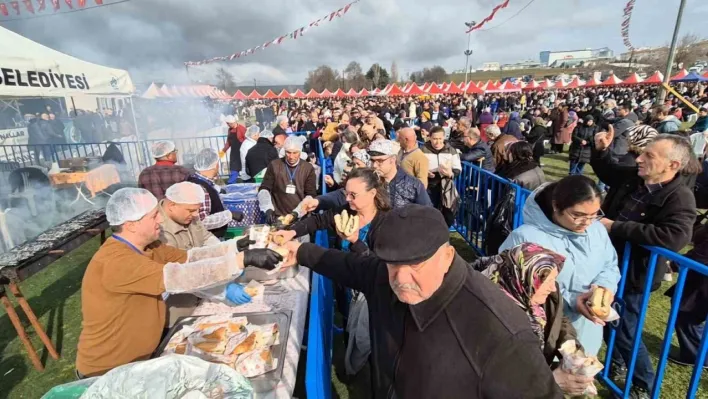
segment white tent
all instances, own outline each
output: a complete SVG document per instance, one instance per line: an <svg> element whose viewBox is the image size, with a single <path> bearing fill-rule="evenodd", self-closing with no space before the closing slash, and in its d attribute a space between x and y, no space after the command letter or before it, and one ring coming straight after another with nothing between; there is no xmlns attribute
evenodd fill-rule
<svg viewBox="0 0 708 399"><path fill-rule="evenodd" d="M87 62L46 47L4 28L0 27L0 97L62 97L76 95L87 95L104 97L129 96L133 93L134 87L128 72L123 70L110 68Z"/></svg>

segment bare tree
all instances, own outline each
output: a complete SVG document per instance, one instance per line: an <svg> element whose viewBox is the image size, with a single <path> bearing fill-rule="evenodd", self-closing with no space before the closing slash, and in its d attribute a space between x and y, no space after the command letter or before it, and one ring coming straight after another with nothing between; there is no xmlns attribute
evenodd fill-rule
<svg viewBox="0 0 708 399"><path fill-rule="evenodd" d="M312 89L320 92L326 88L331 91L336 90L340 84L340 76L339 72L326 65L322 65L312 71L308 71L308 76L305 81L305 90L308 91Z"/></svg>
<svg viewBox="0 0 708 399"><path fill-rule="evenodd" d="M352 61L348 65L343 72L343 76L346 81L346 88L353 88L358 91L365 87L367 83L366 78L363 73L363 70L358 62Z"/></svg>
<svg viewBox="0 0 708 399"><path fill-rule="evenodd" d="M399 80L399 74L397 64L395 60L392 62L390 75L392 83L393 82L398 82Z"/></svg>
<svg viewBox="0 0 708 399"><path fill-rule="evenodd" d="M441 83L447 80L448 76L447 72L443 67L439 66L434 66L431 68L425 68L421 71L416 71L410 74L410 79L418 84L426 82L432 82Z"/></svg>
<svg viewBox="0 0 708 399"><path fill-rule="evenodd" d="M698 59L705 55L697 51L696 45L702 42L703 38L693 33L690 32L683 35L680 39L676 49L676 52L674 61L676 65L680 65L685 68L689 68L695 64Z"/></svg>
<svg viewBox="0 0 708 399"><path fill-rule="evenodd" d="M216 86L220 89L229 93L235 93L237 89L237 86L235 82L232 74L223 68L219 68L216 72L216 79L217 81Z"/></svg>
<svg viewBox="0 0 708 399"><path fill-rule="evenodd" d="M383 88L390 82L390 77L388 71L377 63L374 63L370 68L366 74L366 78L372 83L372 88Z"/></svg>

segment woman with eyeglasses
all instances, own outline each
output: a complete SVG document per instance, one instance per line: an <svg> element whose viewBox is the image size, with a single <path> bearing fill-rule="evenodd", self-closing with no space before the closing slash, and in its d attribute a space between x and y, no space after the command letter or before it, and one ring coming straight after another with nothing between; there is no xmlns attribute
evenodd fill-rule
<svg viewBox="0 0 708 399"><path fill-rule="evenodd" d="M503 251L525 242L533 243L558 253L566 258L565 264L557 279L564 302L564 312L576 329L579 341L589 355L597 355L602 342L604 322L595 316L586 304L595 287L603 287L614 294L620 279L617 254L603 225L598 222L604 215L601 210L601 195L594 181L582 175L567 176L557 182L543 185L534 191L526 201L523 213L524 224L513 231L498 250Z"/></svg>

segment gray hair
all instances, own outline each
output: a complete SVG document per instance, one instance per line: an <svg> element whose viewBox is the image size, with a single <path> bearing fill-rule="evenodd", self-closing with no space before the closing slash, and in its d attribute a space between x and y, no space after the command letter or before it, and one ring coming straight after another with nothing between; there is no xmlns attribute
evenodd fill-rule
<svg viewBox="0 0 708 399"><path fill-rule="evenodd" d="M613 99L605 99L604 104L606 104L611 108L613 109L617 107L617 104L615 100Z"/></svg>
<svg viewBox="0 0 708 399"><path fill-rule="evenodd" d="M653 142L656 142L662 140L670 141L672 144L672 148L668 151L667 156L670 161L676 161L680 163L679 171L683 169L688 165L692 158L692 148L689 141L684 137L674 134L658 134Z"/></svg>
<svg viewBox="0 0 708 399"><path fill-rule="evenodd" d="M279 124L283 122L288 120L287 116L283 115L278 115L276 119L276 124Z"/></svg>
<svg viewBox="0 0 708 399"><path fill-rule="evenodd" d="M477 141L480 139L480 132L478 128L474 127L467 129L467 133L470 137L471 138Z"/></svg>
<svg viewBox="0 0 708 399"><path fill-rule="evenodd" d="M485 132L488 138L492 140L496 140L501 134L501 132L500 128L496 125L490 125L485 128Z"/></svg>
<svg viewBox="0 0 708 399"><path fill-rule="evenodd" d="M358 137L357 133L349 129L347 129L342 133L341 137L344 143L354 144L358 141Z"/></svg>
<svg viewBox="0 0 708 399"><path fill-rule="evenodd" d="M468 129L472 126L472 122L469 118L465 117L461 117L457 122L465 126L466 129Z"/></svg>

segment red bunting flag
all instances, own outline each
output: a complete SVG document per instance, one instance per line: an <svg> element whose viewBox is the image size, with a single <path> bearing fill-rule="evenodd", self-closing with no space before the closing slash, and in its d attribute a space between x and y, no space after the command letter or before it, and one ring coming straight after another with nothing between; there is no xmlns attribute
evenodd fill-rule
<svg viewBox="0 0 708 399"><path fill-rule="evenodd" d="M103 0L95 0L95 3L98 5L103 5Z"/></svg>
<svg viewBox="0 0 708 399"><path fill-rule="evenodd" d="M9 3L10 5L15 11L17 15L21 15L20 14L19 2L17 1L10 1Z"/></svg>
<svg viewBox="0 0 708 399"><path fill-rule="evenodd" d="M86 5L86 0L78 0L78 6L82 8Z"/></svg>
<svg viewBox="0 0 708 399"><path fill-rule="evenodd" d="M60 0L51 0L53 7L53 8L55 12L60 9Z"/></svg>
<svg viewBox="0 0 708 399"><path fill-rule="evenodd" d="M623 42L630 52L635 50L629 38L629 30L633 8L634 6L635 0L629 0L625 6L623 12L623 20L621 24L621 35L623 39Z"/></svg>
<svg viewBox="0 0 708 399"><path fill-rule="evenodd" d="M509 0L505 0L504 2L494 7L490 15L489 15L480 22L478 23L473 23L471 27L465 33L469 33L475 30L482 28L485 24L486 23L492 20L497 12L502 9L507 7L509 3Z"/></svg>
<svg viewBox="0 0 708 399"><path fill-rule="evenodd" d="M32 14L36 13L35 12L32 2L32 0L23 0L23 1L28 12L29 12Z"/></svg>
<svg viewBox="0 0 708 399"><path fill-rule="evenodd" d="M65 0L65 3L70 7L68 8L73 9L73 7L72 0Z"/></svg>
<svg viewBox="0 0 708 399"><path fill-rule="evenodd" d="M0 3L0 14L5 15L3 16L7 16L9 15L7 7L5 3Z"/></svg>
<svg viewBox="0 0 708 399"><path fill-rule="evenodd" d="M45 0L37 0L38 6L37 11L39 12L44 11L46 7Z"/></svg>

